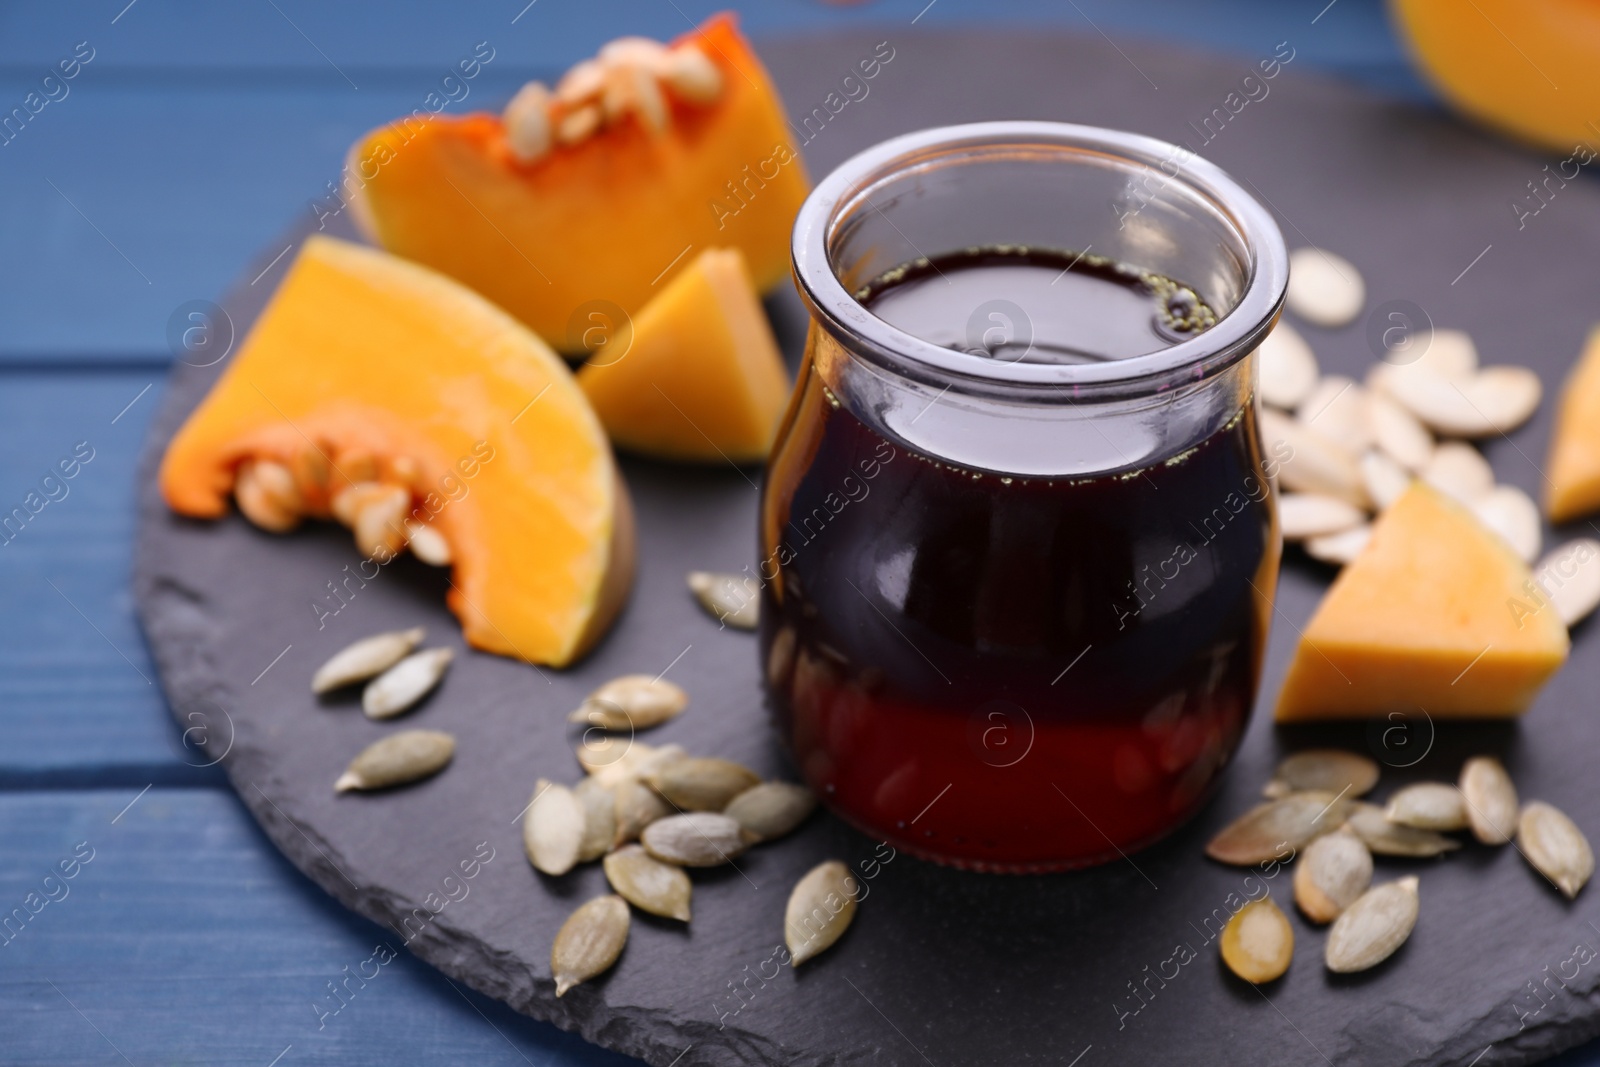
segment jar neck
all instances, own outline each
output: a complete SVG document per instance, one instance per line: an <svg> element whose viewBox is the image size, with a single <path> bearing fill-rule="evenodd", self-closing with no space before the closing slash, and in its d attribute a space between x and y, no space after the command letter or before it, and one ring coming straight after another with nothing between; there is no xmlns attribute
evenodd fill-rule
<svg viewBox="0 0 1600 1067"><path fill-rule="evenodd" d="M1138 471L1181 456L1233 423L1253 404L1256 362L1254 350L1203 376L1181 375L1145 390L1099 390L1068 386L1033 385L1026 389L988 390L936 375L909 374L843 342L814 322L808 337L806 362L839 404L876 431L923 455L963 468L1020 477L1084 477Z"/></svg>

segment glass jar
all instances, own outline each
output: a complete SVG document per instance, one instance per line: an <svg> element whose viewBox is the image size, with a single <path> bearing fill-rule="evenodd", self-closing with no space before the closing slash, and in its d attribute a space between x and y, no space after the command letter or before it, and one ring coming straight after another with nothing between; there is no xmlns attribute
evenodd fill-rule
<svg viewBox="0 0 1600 1067"><path fill-rule="evenodd" d="M1281 551L1271 474L1256 424L1254 351L1279 316L1288 276L1284 242L1267 212L1230 178L1186 149L1126 133L1056 123L999 122L927 130L891 140L854 157L820 183L800 211L793 237L794 277L812 316L804 362L766 473L760 517L761 647L770 708L803 776L831 808L865 832L925 858L981 871L1045 871L1098 863L1156 841L1202 805L1238 745L1256 692ZM1124 329L1130 296L1159 311L1146 335Z"/></svg>

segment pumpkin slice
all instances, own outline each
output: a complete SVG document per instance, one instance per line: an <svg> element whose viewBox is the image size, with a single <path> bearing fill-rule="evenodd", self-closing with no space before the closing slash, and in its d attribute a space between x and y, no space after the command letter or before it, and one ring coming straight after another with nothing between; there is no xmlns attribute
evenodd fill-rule
<svg viewBox="0 0 1600 1067"><path fill-rule="evenodd" d="M1563 522L1600 509L1600 326L1590 333L1584 350L1563 388L1547 463L1548 479L1546 510L1552 522Z"/></svg>
<svg viewBox="0 0 1600 1067"><path fill-rule="evenodd" d="M634 116L565 144L558 132L551 147L529 163L518 160L502 116L483 113L404 120L370 133L352 148L346 171L356 189L353 215L383 247L461 280L511 312L560 349L581 353L588 308L613 305L634 316L656 292L655 284L688 261L690 251L716 245L744 251L756 284L765 291L787 277L789 232L809 184L774 87L731 16L722 14L673 44L693 43L718 69L720 87L714 99L701 101L666 92L663 129ZM558 103L552 117L558 131L573 111Z"/></svg>
<svg viewBox="0 0 1600 1067"><path fill-rule="evenodd" d="M172 441L161 465L160 484L168 505L183 515L209 519L225 515L238 473L285 468L295 476L276 496L315 516L337 511L364 535L359 511L403 486L399 508L385 504L377 539L405 543L407 521L425 525L446 543L455 569L448 599L471 646L537 663L566 666L593 644L614 619L631 581L633 530L627 499L602 428L566 366L537 336L483 298L439 274L376 250L313 235L216 385ZM371 558L385 564L390 553L375 550Z"/></svg>
<svg viewBox="0 0 1600 1067"><path fill-rule="evenodd" d="M1415 482L1377 521L1367 548L1342 570L1302 634L1276 708L1278 722L1425 711L1431 717L1513 716L1525 711L1544 682L1566 659L1570 643L1565 627L1534 586L1528 569L1501 539L1455 502L1420 482Z"/></svg>
<svg viewBox="0 0 1600 1067"><path fill-rule="evenodd" d="M597 355L579 371L578 380L615 444L625 448L671 460L754 462L766 458L789 394L787 376L773 333L750 282L741 253L733 249L707 249L645 306L633 323L631 345L619 356Z"/></svg>

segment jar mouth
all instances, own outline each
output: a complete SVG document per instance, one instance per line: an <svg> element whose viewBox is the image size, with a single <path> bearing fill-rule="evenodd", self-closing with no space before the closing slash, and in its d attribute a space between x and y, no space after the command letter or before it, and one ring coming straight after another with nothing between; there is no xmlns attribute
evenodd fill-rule
<svg viewBox="0 0 1600 1067"><path fill-rule="evenodd" d="M863 151L836 168L813 189L798 213L791 242L795 281L816 322L851 352L919 381L986 392L1068 388L1075 393L1146 391L1212 376L1252 352L1274 325L1282 306L1288 278L1287 254L1280 231L1267 210L1230 176L1186 147L1127 132L1056 122L1008 121L945 126L902 135ZM1145 354L1085 363L1005 362L934 344L873 315L854 295L862 281L849 243L903 245L904 261L979 244L1052 244L1063 250L1088 251L1074 233L1162 256L1200 253L1181 245L1201 245L1217 260L1205 269L1221 293L1208 293L1220 318L1204 332ZM1063 227L1058 233L1039 232L1013 219L1013 229L976 240L948 217L961 211L953 183L930 188L952 173L985 182L985 168L1025 187L1013 199L1039 201L1017 208ZM917 229L909 217L897 224L888 212L918 212L940 219L934 230L967 234L952 246L919 248L906 229ZM1068 211L1044 211L1052 198L1084 214L1077 224L1064 221ZM854 231L876 227L883 241L856 240ZM1106 251L1137 266L1155 269L1162 265ZM990 195L1004 200L1011 192L1002 186ZM1105 206L1078 202L1105 198Z"/></svg>

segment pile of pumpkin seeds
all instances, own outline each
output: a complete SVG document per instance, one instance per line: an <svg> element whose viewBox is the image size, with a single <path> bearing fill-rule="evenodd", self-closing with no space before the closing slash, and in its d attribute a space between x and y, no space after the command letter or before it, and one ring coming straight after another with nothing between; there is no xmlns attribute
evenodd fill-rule
<svg viewBox="0 0 1600 1067"><path fill-rule="evenodd" d="M688 871L730 864L752 846L780 838L795 830L815 809L817 799L804 785L763 779L749 768L724 758L691 756L676 744L654 746L632 739L632 732L669 721L687 708L688 695L673 683L643 675L629 675L610 681L590 694L568 719L589 729L575 752L586 776L573 787L540 779L523 819L525 849L532 865L547 876L560 877L582 863L600 860L613 893L587 901L571 914L555 938L551 961L558 995L612 967L626 943L631 906L648 914L684 922L691 921L693 884ZM853 919L857 889L847 866L829 860L813 869L794 887L785 912L785 937L795 966L835 943Z"/></svg>
<svg viewBox="0 0 1600 1067"><path fill-rule="evenodd" d="M1565 814L1541 800L1519 805L1518 794L1502 763L1491 755L1467 759L1456 784L1423 781L1400 789L1381 807L1359 799L1378 785L1379 765L1365 755L1318 748L1284 758L1262 793L1268 799L1221 830L1206 847L1209 857L1230 865L1251 866L1294 860L1293 897L1302 914L1313 924L1331 924L1323 949L1328 970L1345 974L1365 970L1385 960L1407 940L1419 916L1419 878L1413 875L1373 886L1374 856L1436 857L1461 848L1462 841L1448 834L1468 831L1482 845L1499 846L1512 841L1531 866L1572 900L1594 872L1594 857L1586 837ZM1243 907L1231 917L1219 940L1225 964L1242 979L1259 985L1284 975L1292 959L1295 935L1286 917L1268 895Z"/></svg>

